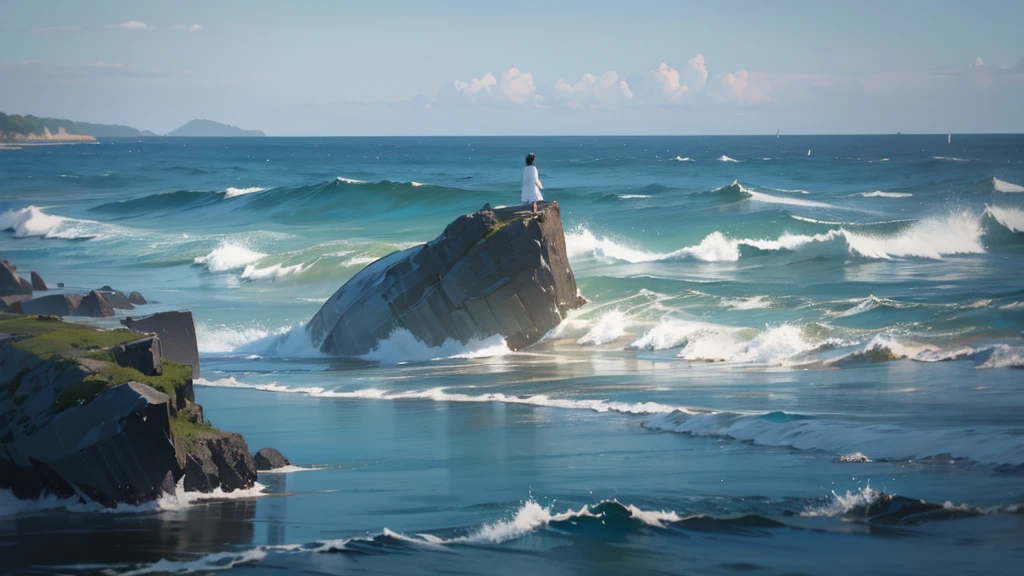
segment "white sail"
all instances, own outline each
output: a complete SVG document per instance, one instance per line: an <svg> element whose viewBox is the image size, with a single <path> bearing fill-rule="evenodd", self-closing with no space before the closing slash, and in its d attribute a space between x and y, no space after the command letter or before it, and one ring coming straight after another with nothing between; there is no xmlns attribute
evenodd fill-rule
<svg viewBox="0 0 1024 576"><path fill-rule="evenodd" d="M776 136L778 140L779 137L779 131L777 128L777 131Z"/></svg>
<svg viewBox="0 0 1024 576"><path fill-rule="evenodd" d="M807 155L810 156L811 154L811 149L808 149Z"/></svg>
<svg viewBox="0 0 1024 576"><path fill-rule="evenodd" d="M951 131L949 131L947 135L947 143L951 143Z"/></svg>

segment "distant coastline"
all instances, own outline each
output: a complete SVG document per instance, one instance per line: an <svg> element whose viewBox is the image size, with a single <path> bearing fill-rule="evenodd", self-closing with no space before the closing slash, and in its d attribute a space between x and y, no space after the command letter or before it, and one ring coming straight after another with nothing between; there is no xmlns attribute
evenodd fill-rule
<svg viewBox="0 0 1024 576"><path fill-rule="evenodd" d="M40 117L29 115L24 116L0 112L0 146L4 149L15 149L28 145L44 145L95 142L97 138L138 137L155 137L160 135L147 130L140 130L130 126L95 124L64 119ZM194 119L165 135L169 137L265 137L261 130L249 130L205 119Z"/></svg>

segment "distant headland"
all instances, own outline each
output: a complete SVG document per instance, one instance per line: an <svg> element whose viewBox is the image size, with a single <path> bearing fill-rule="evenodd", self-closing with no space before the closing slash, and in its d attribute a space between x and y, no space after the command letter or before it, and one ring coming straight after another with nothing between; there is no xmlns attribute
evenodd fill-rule
<svg viewBox="0 0 1024 576"><path fill-rule="evenodd" d="M24 116L0 112L0 143L13 143L18 144L91 142L98 138L121 137L153 137L159 135L147 130L140 130L129 126L97 124L29 115ZM205 119L195 119L165 135L173 137L262 137L266 135L261 130L247 130Z"/></svg>

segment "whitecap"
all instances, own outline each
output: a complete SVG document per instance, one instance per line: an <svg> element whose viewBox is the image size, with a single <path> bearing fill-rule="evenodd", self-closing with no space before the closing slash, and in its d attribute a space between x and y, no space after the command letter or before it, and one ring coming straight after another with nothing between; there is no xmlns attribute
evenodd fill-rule
<svg viewBox="0 0 1024 576"><path fill-rule="evenodd" d="M298 264L290 266L285 266L281 264L272 265L265 268L257 268L254 264L247 265L240 277L244 280L270 280L275 281L301 272L304 268L304 264Z"/></svg>
<svg viewBox="0 0 1024 576"><path fill-rule="evenodd" d="M601 345L613 342L626 334L625 328L628 322L626 314L619 310L612 310L603 314L591 327L587 334L577 340L577 344L581 345Z"/></svg>
<svg viewBox="0 0 1024 576"><path fill-rule="evenodd" d="M986 206L986 214L994 219L1000 224L1013 232L1020 233L1024 233L1024 210L1012 208L991 206Z"/></svg>
<svg viewBox="0 0 1024 576"><path fill-rule="evenodd" d="M36 237L51 239L102 239L120 235L131 236L129 230L90 220L82 220L52 215L45 213L43 208L31 206L19 210L13 209L8 211L0 216L0 230L13 231L15 238Z"/></svg>
<svg viewBox="0 0 1024 576"><path fill-rule="evenodd" d="M391 333L389 337L378 342L375 348L359 358L386 363L395 363L411 361L429 361L450 358L469 359L502 356L512 353L501 336L493 336L481 339L474 339L465 344L453 339L447 339L439 346L431 347L419 340L408 330L400 328Z"/></svg>
<svg viewBox="0 0 1024 576"><path fill-rule="evenodd" d="M1019 193L1024 192L1024 186L1001 180L997 178L992 178L993 188L996 192L1009 193Z"/></svg>
<svg viewBox="0 0 1024 576"><path fill-rule="evenodd" d="M677 155L673 160L681 162L693 162L694 160L688 157L682 157Z"/></svg>
<svg viewBox="0 0 1024 576"><path fill-rule="evenodd" d="M901 198L913 197L913 193L888 192L877 190L875 191L858 193L857 195L864 197Z"/></svg>
<svg viewBox="0 0 1024 576"><path fill-rule="evenodd" d="M231 198L244 195L265 191L267 188L257 187L249 187L243 188L229 187L224 191L225 194L225 198Z"/></svg>
<svg viewBox="0 0 1024 576"><path fill-rule="evenodd" d="M255 263L267 255L260 253L240 245L227 241L223 241L220 246L205 256L195 258L194 263L205 265L210 272L221 272L244 268L248 265Z"/></svg>
<svg viewBox="0 0 1024 576"><path fill-rule="evenodd" d="M366 184L367 182L363 180L352 179L344 177L338 176L336 181L342 182L348 184Z"/></svg>
<svg viewBox="0 0 1024 576"><path fill-rule="evenodd" d="M727 156L728 155L721 155L718 159L719 161L724 162L737 163L742 161L738 160L737 160Z"/></svg>

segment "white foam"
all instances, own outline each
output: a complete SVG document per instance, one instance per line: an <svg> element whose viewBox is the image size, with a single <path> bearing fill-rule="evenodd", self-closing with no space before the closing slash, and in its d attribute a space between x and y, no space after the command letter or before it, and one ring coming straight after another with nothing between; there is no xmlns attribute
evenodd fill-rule
<svg viewBox="0 0 1024 576"><path fill-rule="evenodd" d="M241 564L263 560L267 556L268 548L260 547L239 552L223 552L204 555L195 560L187 561L173 561L164 559L149 565L125 572L119 572L117 576L138 576L155 573L186 574L201 572L228 570Z"/></svg>
<svg viewBox="0 0 1024 576"><path fill-rule="evenodd" d="M225 198L231 198L244 195L265 191L267 188L259 187L248 187L244 188L228 187L225 191Z"/></svg>
<svg viewBox="0 0 1024 576"><path fill-rule="evenodd" d="M634 249L620 244L608 238L603 237L599 238L587 229L579 226L577 229L565 235L567 254L570 259L577 258L588 255L599 256L632 263L645 262L661 259L665 255Z"/></svg>
<svg viewBox="0 0 1024 576"><path fill-rule="evenodd" d="M35 206L30 206L19 210L9 210L0 217L0 230L11 230L16 238L39 237L50 239L101 239L119 235L128 235L128 230L94 221L69 218L47 214L42 209Z"/></svg>
<svg viewBox="0 0 1024 576"><path fill-rule="evenodd" d="M724 162L737 163L741 161L732 158L725 155L723 155L718 158L719 161Z"/></svg>
<svg viewBox="0 0 1024 576"><path fill-rule="evenodd" d="M1019 368L1024 367L1024 347L1005 345L998 345L992 349L991 354L987 360L976 368Z"/></svg>
<svg viewBox="0 0 1024 576"><path fill-rule="evenodd" d="M1024 210L1012 208L991 206L986 206L986 214L1011 231L1018 233L1024 233Z"/></svg>
<svg viewBox="0 0 1024 576"><path fill-rule="evenodd" d="M931 158L935 160L951 162L970 162L970 160L962 158L956 157L932 156Z"/></svg>
<svg viewBox="0 0 1024 576"><path fill-rule="evenodd" d="M627 334L625 328L628 322L628 319L625 313L619 310L610 310L602 315L591 327L587 334L577 340L577 344L582 345L601 345L610 343Z"/></svg>
<svg viewBox="0 0 1024 576"><path fill-rule="evenodd" d="M526 397L513 396L500 393L469 394L448 392L442 387L420 390L394 391L377 388L368 388L351 391L328 390L318 387L289 387L279 385L275 382L260 384L243 383L231 376L225 379L211 380L197 379L196 384L202 386L251 389L260 391L298 394L319 398L390 401L401 400L425 400L439 402L468 403L493 403L527 405L549 408L590 411L602 413L613 412L628 414L658 414L681 413L689 414L698 413L694 408L668 405L652 402L638 402L632 403L598 399L584 399L552 398L546 395L537 395Z"/></svg>
<svg viewBox="0 0 1024 576"><path fill-rule="evenodd" d="M1005 193L1020 193L1024 192L1024 186L1001 180L997 178L993 178L993 189L998 192Z"/></svg>
<svg viewBox="0 0 1024 576"><path fill-rule="evenodd" d="M419 182L413 181L411 181L410 184L413 187L419 187L424 186L424 184Z"/></svg>
<svg viewBox="0 0 1024 576"><path fill-rule="evenodd" d="M205 265L210 272L221 272L244 268L248 265L255 263L267 255L224 240L221 245L205 256L195 258L194 263Z"/></svg>
<svg viewBox="0 0 1024 576"><path fill-rule="evenodd" d="M829 342L811 342L804 338L801 328L789 323L769 328L750 339L745 339L746 331L731 329L698 331L688 337L678 356L687 360L700 361L715 361L772 365L783 365L796 356L820 347Z"/></svg>
<svg viewBox="0 0 1024 576"><path fill-rule="evenodd" d="M560 514L553 514L550 508L544 508L532 500L524 503L517 511L514 517L510 520L499 521L492 524L485 524L479 529L467 536L452 541L455 542L485 542L498 543L517 538L537 528L546 526L552 522L563 521L584 516L594 516L585 505L579 512L570 510Z"/></svg>
<svg viewBox="0 0 1024 576"><path fill-rule="evenodd" d="M341 267L365 266L374 262L380 258L369 256L359 256L348 259L341 263Z"/></svg>
<svg viewBox="0 0 1024 576"><path fill-rule="evenodd" d="M772 306L771 300L766 296L755 296L747 298L737 298L735 299L723 298L720 303L721 306L737 310L743 310L766 309Z"/></svg>
<svg viewBox="0 0 1024 576"><path fill-rule="evenodd" d="M464 359L503 356L512 353L502 337L496 335L483 339L474 339L465 344L452 339L445 340L440 346L431 347L419 340L407 329L397 329L387 338L379 342L373 350L361 356L361 358L386 363L396 363L410 361L428 361L452 358Z"/></svg>
<svg viewBox="0 0 1024 576"><path fill-rule="evenodd" d="M876 191L859 193L860 196L867 197L897 198L904 198L911 197L914 195L910 193L888 192L877 190Z"/></svg>
<svg viewBox="0 0 1024 576"><path fill-rule="evenodd" d="M843 463L870 463L873 461L863 453L857 452L841 455L837 460L838 462Z"/></svg>
<svg viewBox="0 0 1024 576"><path fill-rule="evenodd" d="M844 515L855 508L871 506L882 493L871 489L870 482L860 489L853 492L847 491L843 496L833 491L832 493L833 499L823 506L810 508L801 513L801 515L814 517L819 516L831 517Z"/></svg>
<svg viewBox="0 0 1024 576"><path fill-rule="evenodd" d="M686 162L692 162L695 161L688 157L682 157L677 155L674 159L675 161Z"/></svg>
<svg viewBox="0 0 1024 576"><path fill-rule="evenodd" d="M336 180L348 184L363 184L367 183L366 181L347 178L339 176Z"/></svg>
<svg viewBox="0 0 1024 576"><path fill-rule="evenodd" d="M637 194L621 194L617 196L621 199L647 199L652 197L651 195Z"/></svg>
<svg viewBox="0 0 1024 576"><path fill-rule="evenodd" d="M290 266L285 266L282 264L277 264L263 268L258 268L253 264L246 266L240 277L244 280L268 280L275 281L301 272L304 268L304 264L298 264Z"/></svg>
<svg viewBox="0 0 1024 576"><path fill-rule="evenodd" d="M258 474L280 474L301 472L312 471L316 471L326 469L323 467L302 467L294 465L287 465L276 469L266 470L259 470Z"/></svg>
<svg viewBox="0 0 1024 576"><path fill-rule="evenodd" d="M668 318L661 321L637 340L630 344L630 348L654 350L665 350L679 347L689 342L691 338L706 334L731 334L743 329L723 326L709 323Z"/></svg>
<svg viewBox="0 0 1024 576"><path fill-rule="evenodd" d="M796 198L774 196L749 189L734 181L733 185L737 185L742 192L747 195L753 201L768 203L808 207L827 208L835 208L832 205L821 202Z"/></svg>

